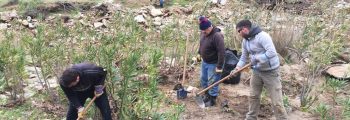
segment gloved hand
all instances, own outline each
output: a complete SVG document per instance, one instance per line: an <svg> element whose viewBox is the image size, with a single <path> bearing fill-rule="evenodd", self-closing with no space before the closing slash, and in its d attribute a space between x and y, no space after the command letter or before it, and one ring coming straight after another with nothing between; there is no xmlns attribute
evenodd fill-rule
<svg viewBox="0 0 350 120"><path fill-rule="evenodd" d="M84 112L84 107L80 106L78 109L78 116L77 120L82 119L83 119L84 115L83 110Z"/></svg>
<svg viewBox="0 0 350 120"><path fill-rule="evenodd" d="M202 60L200 55L198 54L196 57L196 62L201 62L201 60Z"/></svg>
<svg viewBox="0 0 350 120"><path fill-rule="evenodd" d="M103 85L98 85L96 86L95 87L95 96L98 97L102 95L103 93L103 89L104 89Z"/></svg>
<svg viewBox="0 0 350 120"><path fill-rule="evenodd" d="M192 62L193 60L194 64L196 64L200 62L201 62L201 57L198 53L198 55L194 57L192 57Z"/></svg>
<svg viewBox="0 0 350 120"><path fill-rule="evenodd" d="M222 73L223 71L223 70L216 67L215 72L218 73Z"/></svg>

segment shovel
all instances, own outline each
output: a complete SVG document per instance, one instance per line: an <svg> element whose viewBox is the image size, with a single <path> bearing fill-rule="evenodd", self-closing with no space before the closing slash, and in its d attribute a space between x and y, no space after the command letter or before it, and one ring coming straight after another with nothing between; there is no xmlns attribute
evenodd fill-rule
<svg viewBox="0 0 350 120"><path fill-rule="evenodd" d="M86 107L87 108L83 108L85 109L82 111L82 116L84 116L87 111L94 101L96 100L97 96L95 95L91 100ZM79 118L78 116L77 120L81 120L84 118ZM103 88L104 90L105 85Z"/></svg>
<svg viewBox="0 0 350 120"><path fill-rule="evenodd" d="M86 107L86 109L85 107L83 111L82 112L83 117L87 111L92 104L96 99L98 97L94 96L91 101L90 101ZM77 120L81 120L84 118L79 118L78 116Z"/></svg>
<svg viewBox="0 0 350 120"><path fill-rule="evenodd" d="M240 69L229 75L214 83L201 91L197 93L196 94L196 99L195 97L196 102L201 108L205 108L205 104L202 96L200 95L205 92L216 85L217 85L222 82L230 78L231 77L232 77L236 74L251 66L251 64L250 63L246 65Z"/></svg>
<svg viewBox="0 0 350 120"><path fill-rule="evenodd" d="M189 36L187 35L186 43L185 48L186 46L185 50L184 67L183 71L183 75L182 82L180 83L175 85L174 90L178 91L177 92L177 98L179 99L183 99L187 97L187 92L184 88L183 86L185 82L186 72L187 63L187 59L188 47L187 49L188 44Z"/></svg>

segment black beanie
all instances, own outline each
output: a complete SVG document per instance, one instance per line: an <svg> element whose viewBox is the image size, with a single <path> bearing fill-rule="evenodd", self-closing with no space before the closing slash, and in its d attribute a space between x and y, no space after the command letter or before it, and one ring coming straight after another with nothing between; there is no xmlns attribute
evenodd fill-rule
<svg viewBox="0 0 350 120"><path fill-rule="evenodd" d="M205 30L210 27L212 26L211 20L210 22L206 17L202 16L199 18L199 26L200 30Z"/></svg>

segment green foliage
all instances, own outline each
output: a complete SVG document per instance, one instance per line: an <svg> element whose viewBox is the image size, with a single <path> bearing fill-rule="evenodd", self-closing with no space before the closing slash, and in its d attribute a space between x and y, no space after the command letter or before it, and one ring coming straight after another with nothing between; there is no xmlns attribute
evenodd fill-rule
<svg viewBox="0 0 350 120"><path fill-rule="evenodd" d="M327 105L323 103L320 103L314 110L315 113L319 115L321 120L335 120L331 117L330 112L330 107Z"/></svg>
<svg viewBox="0 0 350 120"><path fill-rule="evenodd" d="M12 31L6 31L5 34L6 39L5 41L4 39L0 45L0 60L2 64L2 69L5 71L1 71L1 83L4 83L5 87L3 88L9 88L9 92L11 93L11 98L12 100L16 100L18 99L17 95L20 95L21 100L24 96L24 92L23 87L21 87L23 84L23 78L24 80L26 74L24 68L25 63L24 58L25 54L23 48L17 42L13 42L15 41L14 36Z"/></svg>
<svg viewBox="0 0 350 120"><path fill-rule="evenodd" d="M133 102L136 100L135 95L140 84L134 79L132 79L136 76L137 72L137 64L134 63L136 63L140 60L141 54L140 52L135 52L135 51L131 53L128 58L124 59L126 60L122 62L121 71L121 75L123 76L123 80L121 82L120 90L118 91L118 95L120 98L120 113L119 115L121 119L136 119L137 114L132 111L134 110L130 108Z"/></svg>
<svg viewBox="0 0 350 120"><path fill-rule="evenodd" d="M19 7L19 10L21 14L23 14L27 11L32 11L36 10L36 9L39 5L43 3L43 1L41 0L19 0L19 5L18 3Z"/></svg>
<svg viewBox="0 0 350 120"><path fill-rule="evenodd" d="M348 98L342 102L343 107L342 116L345 117L343 118L347 120L350 119L350 98Z"/></svg>
<svg viewBox="0 0 350 120"><path fill-rule="evenodd" d="M283 104L285 108L289 108L290 106L289 97L285 95L283 97Z"/></svg>
<svg viewBox="0 0 350 120"><path fill-rule="evenodd" d="M0 119L7 120L15 120L24 119L28 120L41 119L52 119L58 116L55 115L46 113L45 111L38 109L35 107L30 103L26 103L20 106L16 106L12 108L0 109L0 115L1 113ZM57 118L56 120L58 120Z"/></svg>
<svg viewBox="0 0 350 120"><path fill-rule="evenodd" d="M333 107L332 105L333 109L337 103L336 104L336 99L338 96L339 91L344 88L347 84L346 81L339 80L332 78L327 78L326 85L326 90L330 91L332 93Z"/></svg>
<svg viewBox="0 0 350 120"><path fill-rule="evenodd" d="M302 111L306 112L318 99L318 96L314 96L310 94L312 87L311 88L310 83L308 83L302 87L301 95L299 96L301 96L300 100L301 106Z"/></svg>

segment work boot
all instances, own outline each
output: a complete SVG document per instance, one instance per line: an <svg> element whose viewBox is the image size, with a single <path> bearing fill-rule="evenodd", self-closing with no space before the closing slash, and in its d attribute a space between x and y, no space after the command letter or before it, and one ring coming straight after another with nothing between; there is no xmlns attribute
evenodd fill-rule
<svg viewBox="0 0 350 120"><path fill-rule="evenodd" d="M216 105L216 100L217 96L213 96L209 95L209 97L208 101L205 101L205 107L208 107Z"/></svg>

